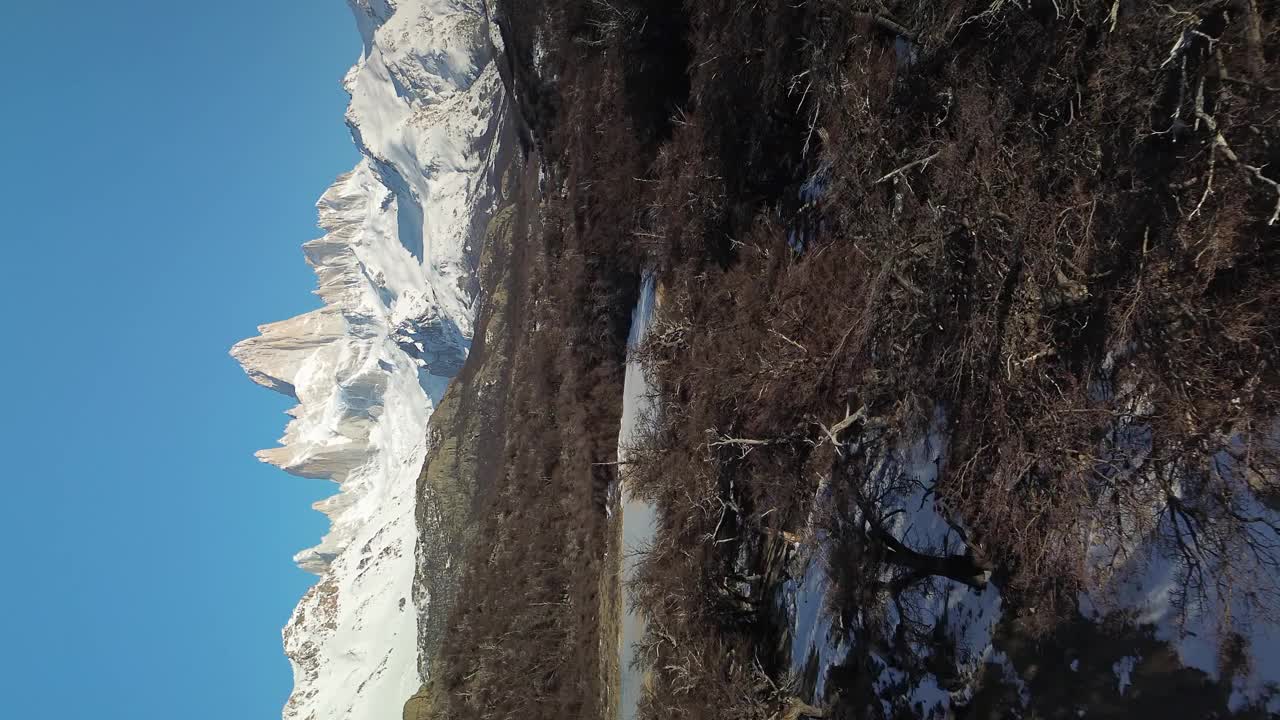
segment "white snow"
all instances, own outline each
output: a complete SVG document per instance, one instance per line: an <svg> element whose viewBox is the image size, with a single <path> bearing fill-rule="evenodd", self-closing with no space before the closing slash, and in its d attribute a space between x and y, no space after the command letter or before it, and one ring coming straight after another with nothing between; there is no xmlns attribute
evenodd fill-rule
<svg viewBox="0 0 1280 720"><path fill-rule="evenodd" d="M1003 651L990 651L987 656L986 662L997 665L1001 668L1003 681L1014 686L1017 690L1021 706L1025 709L1030 704L1031 696L1025 681L1017 671L1012 662Z"/></svg>
<svg viewBox="0 0 1280 720"><path fill-rule="evenodd" d="M655 509L651 504L630 494L625 481L625 465L620 465L619 479L611 489L609 507L620 500L622 507L622 583L628 581L633 575L638 562L637 554L650 544L655 530ZM636 442L638 426L652 410L652 388L639 361L629 357L625 370L617 460L625 463L627 451ZM642 689L642 675L630 668L635 652L635 646L642 638L645 626L643 619L627 600L622 621L623 631L619 646L619 664L621 675L619 717L625 720L635 717ZM627 349L633 350L643 341L651 322L655 303L655 282L652 275L646 275L642 282L640 296L633 311Z"/></svg>
<svg viewBox="0 0 1280 720"><path fill-rule="evenodd" d="M895 711L895 707L907 707L916 711L914 716L924 720L930 720L950 717L952 694L939 686L934 675L926 674L913 682L908 673L901 670L876 653L872 653L872 658L881 663L882 668L873 685L886 717L894 717L898 715Z"/></svg>
<svg viewBox="0 0 1280 720"><path fill-rule="evenodd" d="M1118 544L1125 562L1106 566L1118 543L1095 533L1092 537L1091 566L1097 585L1093 592L1082 592L1078 598L1081 615L1097 621L1113 613L1124 613L1135 625L1153 627L1155 637L1172 645L1184 667L1202 670L1214 681L1221 679L1220 651L1228 632L1240 632L1245 641L1245 651L1252 661L1231 679L1230 709L1234 711L1249 705L1261 704L1280 711L1280 627L1274 614L1259 613L1245 592L1224 597L1217 585L1208 582L1203 598L1193 598L1188 607L1178 607L1177 594L1183 583L1168 522L1162 518L1133 540ZM1234 511L1241 516L1264 519L1273 526L1280 526L1280 516L1257 499L1230 454L1219 452L1213 470L1231 493ZM1222 565L1223 560L1206 556L1206 574L1213 575L1226 572L1244 579L1271 571L1242 548L1229 559L1230 567Z"/></svg>
<svg viewBox="0 0 1280 720"><path fill-rule="evenodd" d="M875 653L871 653L872 658L882 663L882 670L873 683L876 695L880 700L884 715L891 718L894 714L894 706L891 701L897 694L898 687L906 681L907 677L905 673L895 668L884 659Z"/></svg>
<svg viewBox="0 0 1280 720"><path fill-rule="evenodd" d="M925 674L913 689L911 695L911 704L921 710L920 717L925 718L945 717L951 702L951 694L947 691L938 686L936 679L933 675Z"/></svg>
<svg viewBox="0 0 1280 720"><path fill-rule="evenodd" d="M989 583L979 590L945 578L934 578L909 590L916 619L929 629L942 628L955 642L955 663L963 686L953 692L941 688L936 677L928 673L914 673L893 664L893 659L872 653L884 666L874 684L889 716L895 701L919 709L923 717L949 715L954 702L968 700L985 663L1000 664L1005 680L1017 687L1024 707L1031 701L1026 686L1006 656L992 647L993 635L1003 613L999 589ZM886 492L887 506L903 509L889 520L887 530L909 547L928 553L962 553L966 546L957 528L934 503L933 489L945 451L945 419L939 411L931 428L923 435L881 450L870 471L868 495L879 496ZM780 596L791 623L791 671L801 673L812 656L818 660L818 679L812 702L822 701L828 669L844 662L854 641L850 632L836 626L825 605L829 583L828 566L842 559L829 556L830 545L821 529L815 529L813 555L803 563L803 575L785 583ZM878 617L858 617L858 623L883 623L887 637L902 620L891 602ZM912 650L922 659L934 653L935 642L912 643ZM832 502L825 478L815 498L815 506Z"/></svg>
<svg viewBox="0 0 1280 720"><path fill-rule="evenodd" d="M830 669L844 663L851 648L851 643L834 623L835 619L827 609L827 594L830 584L827 569L831 560L828 554L829 544L818 530L814 551L807 561L800 582L789 580L784 584L784 593L789 602L788 615L792 620L791 655L792 669L799 674L812 656L817 658L818 673L812 700L819 700L824 697L826 677Z"/></svg>
<svg viewBox="0 0 1280 720"><path fill-rule="evenodd" d="M330 518L331 528L319 544L294 557L300 566L321 576L299 603L282 635L296 681L283 717L316 720L399 717L403 703L420 685L417 639L418 608L412 593L417 535L414 523L415 484L424 458L427 419L468 349L473 317L465 282L472 275L477 235L497 202L495 175L502 149L497 141L505 116L501 85L490 52L488 30L478 5L454 0L350 0L365 46L361 57L343 81L352 98L347 118L364 158L328 190L317 204L324 236L304 244L306 259L316 271L323 308L259 328L260 335L237 344L231 352L254 381L298 399L280 446L259 452L259 458L297 475L334 480L339 492L314 506Z"/></svg>
<svg viewBox="0 0 1280 720"><path fill-rule="evenodd" d="M1132 683L1131 675L1135 667L1141 660L1141 656L1125 656L1113 664L1112 669L1117 678L1117 689L1119 694L1123 696L1128 688Z"/></svg>
<svg viewBox="0 0 1280 720"><path fill-rule="evenodd" d="M939 410L932 426L925 435L889 451L872 474L882 483L895 483L905 489L892 504L905 510L895 516L889 529L903 544L923 552L955 554L964 552L966 545L954 520L949 520L935 504L933 490L945 451L945 419ZM955 660L959 674L967 683L957 694L965 698L969 695L984 663L990 661L1003 663L1007 674L1016 678L1016 673L1003 654L993 655L992 637L1002 615L1002 604L998 587L989 583L979 590L946 578L935 578L919 589L918 618L931 628L943 627L955 643ZM915 644L914 650L923 658L933 652L932 643ZM927 687L921 687L919 691L931 696ZM891 617L890 630L896 624Z"/></svg>

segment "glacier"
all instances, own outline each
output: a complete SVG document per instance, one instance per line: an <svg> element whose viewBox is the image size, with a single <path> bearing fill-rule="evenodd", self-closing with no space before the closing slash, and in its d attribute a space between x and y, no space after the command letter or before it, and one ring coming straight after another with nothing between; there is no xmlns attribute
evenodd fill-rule
<svg viewBox="0 0 1280 720"><path fill-rule="evenodd" d="M322 237L303 244L305 259L315 269L322 308L258 328L259 335L237 343L230 352L254 382L297 399L279 446L258 452L258 458L293 474L337 482L338 492L313 506L328 516L331 528L316 546L295 555L296 564L320 577L302 598L281 634L295 683L282 715L287 720L352 720L399 717L402 705L421 685L417 644L418 608L412 593L417 535L414 523L415 486L426 452L426 425L448 382L466 357L471 338L476 285L474 274L484 227L499 201L499 177L505 154L506 96L494 59L502 44L481 3L452 0L349 0L363 43L360 57L342 81L351 99L345 118L363 159L324 193L317 204Z"/></svg>

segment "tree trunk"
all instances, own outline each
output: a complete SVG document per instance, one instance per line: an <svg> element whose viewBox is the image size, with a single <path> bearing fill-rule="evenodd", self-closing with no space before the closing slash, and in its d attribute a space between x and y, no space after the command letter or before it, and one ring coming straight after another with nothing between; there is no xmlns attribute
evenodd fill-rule
<svg viewBox="0 0 1280 720"><path fill-rule="evenodd" d="M883 529L876 527L873 533L888 549L885 561L915 570L917 574L946 577L976 589L982 589L986 586L990 573L990 569L987 564L979 561L971 551L963 554L931 555L921 553L907 547L899 540Z"/></svg>

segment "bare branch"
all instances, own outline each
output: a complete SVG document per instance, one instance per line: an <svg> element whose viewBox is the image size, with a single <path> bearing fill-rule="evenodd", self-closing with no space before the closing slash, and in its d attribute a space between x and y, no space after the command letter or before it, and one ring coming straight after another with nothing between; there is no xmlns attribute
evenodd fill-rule
<svg viewBox="0 0 1280 720"><path fill-rule="evenodd" d="M916 43L916 38L915 34L902 25L881 15L865 12L854 12L852 16L859 19L901 36L912 43Z"/></svg>
<svg viewBox="0 0 1280 720"><path fill-rule="evenodd" d="M770 329L769 332L777 336L798 349L807 354L808 352L806 348L797 342L791 339L785 335L775 330Z"/></svg>
<svg viewBox="0 0 1280 720"><path fill-rule="evenodd" d="M911 162L896 169L878 179L874 184L879 184L889 179L901 174L910 169L917 166L927 166L928 163L939 155L941 151L937 151L932 154L924 158Z"/></svg>
<svg viewBox="0 0 1280 720"><path fill-rule="evenodd" d="M1241 160L1231 147L1223 135L1215 118L1204 110L1204 100L1203 96L1204 84L1202 77L1195 102L1195 112L1198 120L1203 121L1214 135L1211 147L1211 152L1221 152L1226 158L1240 167L1252 180L1256 180L1271 187L1275 191L1277 198L1275 208L1267 223L1270 227L1280 221L1280 183L1265 176L1262 171L1264 166L1256 166L1250 165Z"/></svg>

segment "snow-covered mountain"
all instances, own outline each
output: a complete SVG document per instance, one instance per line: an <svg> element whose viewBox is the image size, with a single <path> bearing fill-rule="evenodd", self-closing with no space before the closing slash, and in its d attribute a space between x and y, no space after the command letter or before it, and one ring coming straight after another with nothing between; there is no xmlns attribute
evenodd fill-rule
<svg viewBox="0 0 1280 720"><path fill-rule="evenodd" d="M318 545L296 555L296 563L321 577L300 601L283 633L285 650L294 668L295 684L283 718L305 720L361 720L399 717L403 702L418 689L417 609L412 594L416 532L414 525L415 486L424 456L427 421L448 380L465 358L471 336L475 262L482 230L496 203L506 102L493 58L497 32L492 37L481 3L458 0L349 0L364 42L361 57L343 81L352 99L346 118L364 158L318 200L319 222L326 235L302 246L318 276L323 308L259 328L260 335L238 343L231 352L255 382L298 399L279 447L260 451L259 458L297 475L334 480L340 490L315 506L330 517L331 529Z"/></svg>

